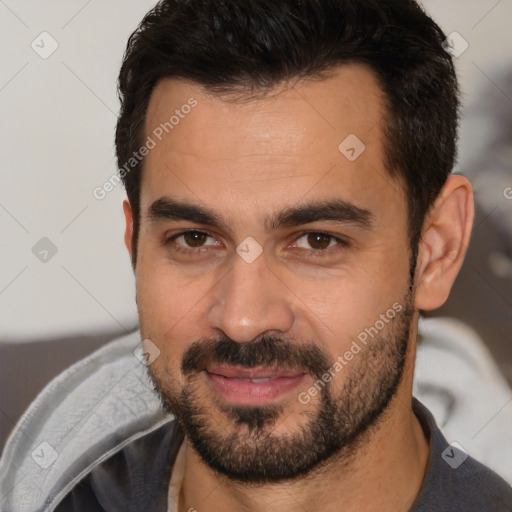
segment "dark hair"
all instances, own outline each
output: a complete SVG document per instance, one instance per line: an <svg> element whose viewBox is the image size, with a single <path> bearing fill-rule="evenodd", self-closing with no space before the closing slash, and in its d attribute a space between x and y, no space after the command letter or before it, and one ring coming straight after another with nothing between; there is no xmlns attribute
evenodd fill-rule
<svg viewBox="0 0 512 512"><path fill-rule="evenodd" d="M197 83L213 93L268 91L280 83L305 77L320 77L335 66L350 62L366 63L374 72L383 91L387 113L383 125L386 168L391 177L403 179L408 196L410 244L415 261L424 219L451 171L455 161L458 111L458 86L451 56L443 47L445 36L436 23L412 0L161 0L146 16L129 39L119 77L119 95L122 103L115 138L119 168L123 166L144 142L144 121L151 93L157 81L165 77L185 78ZM142 161L122 177L134 215L134 253L136 253L139 224Z"/></svg>

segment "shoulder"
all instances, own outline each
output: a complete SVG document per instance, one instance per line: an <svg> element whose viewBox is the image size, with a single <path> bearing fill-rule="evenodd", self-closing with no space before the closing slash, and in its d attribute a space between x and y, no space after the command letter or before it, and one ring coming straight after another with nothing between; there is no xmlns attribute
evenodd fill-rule
<svg viewBox="0 0 512 512"><path fill-rule="evenodd" d="M111 342L69 368L49 383L27 410L11 434L0 460L0 510L7 512L32 512L36 510L53 510L56 503L80 480L101 462L128 445L131 441L151 432L172 419L163 410L150 382L146 367L137 356L140 345L140 334L135 332Z"/></svg>
<svg viewBox="0 0 512 512"><path fill-rule="evenodd" d="M423 512L435 510L439 512L449 512L463 510L467 512L479 512L486 511L501 512L512 511L512 489L508 483L493 471L473 458L457 443L448 443L435 422L434 418L424 406L415 399L414 408L416 413L429 437L430 445L429 461L421 490L411 512Z"/></svg>
<svg viewBox="0 0 512 512"><path fill-rule="evenodd" d="M167 511L167 494L172 465L183 440L183 434L176 421L172 421L140 437L132 440L120 450L99 464L69 492L56 508L54 512L88 512L121 511L125 512L143 510L162 512Z"/></svg>

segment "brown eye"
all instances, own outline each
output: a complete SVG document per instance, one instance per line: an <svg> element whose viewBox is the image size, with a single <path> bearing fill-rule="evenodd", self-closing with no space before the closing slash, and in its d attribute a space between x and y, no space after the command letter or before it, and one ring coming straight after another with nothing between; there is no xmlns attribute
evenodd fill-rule
<svg viewBox="0 0 512 512"><path fill-rule="evenodd" d="M192 229L170 236L163 241L163 245L175 253L180 253L181 255L196 256L203 255L212 250L218 250L223 247L221 242L207 232Z"/></svg>
<svg viewBox="0 0 512 512"><path fill-rule="evenodd" d="M209 238L207 234L199 231L190 231L182 235L183 239L187 246L195 248L203 246L206 242L208 238Z"/></svg>
<svg viewBox="0 0 512 512"><path fill-rule="evenodd" d="M335 246L335 240L333 236L320 232L316 233L312 232L304 235L298 240L305 240L297 244L299 247L308 249L319 250L324 250L330 247L334 244Z"/></svg>
<svg viewBox="0 0 512 512"><path fill-rule="evenodd" d="M328 248L332 239L329 235L318 233L310 233L307 238L308 242L312 248L316 250L320 250Z"/></svg>

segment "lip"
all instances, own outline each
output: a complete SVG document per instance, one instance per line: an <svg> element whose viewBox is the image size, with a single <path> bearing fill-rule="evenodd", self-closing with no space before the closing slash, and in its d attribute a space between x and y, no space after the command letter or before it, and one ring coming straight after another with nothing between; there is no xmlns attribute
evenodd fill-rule
<svg viewBox="0 0 512 512"><path fill-rule="evenodd" d="M291 370L271 368L256 368L246 369L224 366L210 367L203 372L210 387L215 393L220 395L224 400L241 405L261 405L272 401L284 395L297 387L305 379L306 374L297 370ZM251 379L269 379L261 382L251 381Z"/></svg>
<svg viewBox="0 0 512 512"><path fill-rule="evenodd" d="M244 378L248 379L261 378L294 377L305 373L303 372L291 369L283 369L267 367L245 368L239 368L232 366L227 366L224 365L220 366L215 366L209 367L206 371L211 374L215 374L229 378Z"/></svg>

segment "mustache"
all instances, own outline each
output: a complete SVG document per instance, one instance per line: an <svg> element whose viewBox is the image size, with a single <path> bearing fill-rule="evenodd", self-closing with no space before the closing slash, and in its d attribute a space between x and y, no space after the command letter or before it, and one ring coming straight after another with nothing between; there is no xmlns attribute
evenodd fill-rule
<svg viewBox="0 0 512 512"><path fill-rule="evenodd" d="M319 378L333 365L327 356L319 347L312 343L298 344L273 336L264 336L255 341L240 343L226 337L219 339L202 339L195 342L187 349L182 359L181 370L184 375L188 376L201 371L212 365L222 364L248 368L263 366L273 368L299 370Z"/></svg>

